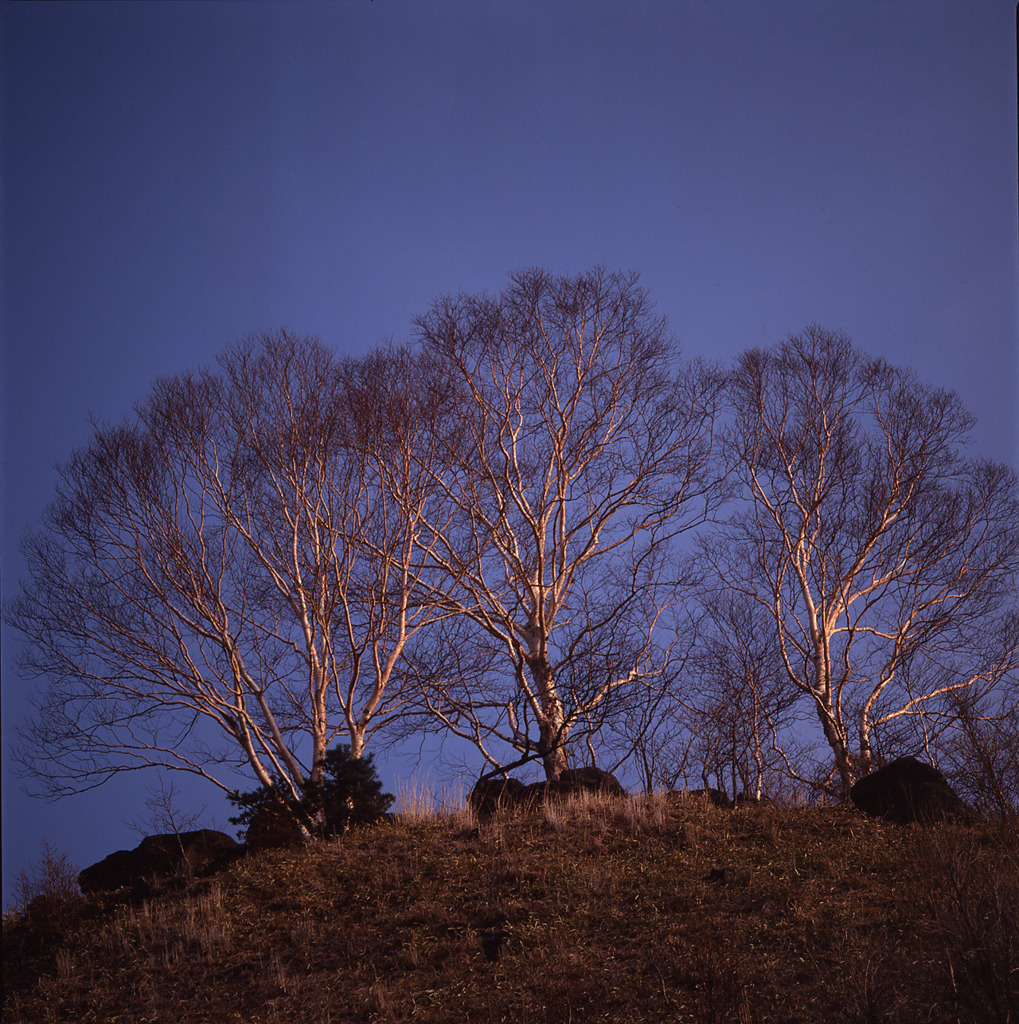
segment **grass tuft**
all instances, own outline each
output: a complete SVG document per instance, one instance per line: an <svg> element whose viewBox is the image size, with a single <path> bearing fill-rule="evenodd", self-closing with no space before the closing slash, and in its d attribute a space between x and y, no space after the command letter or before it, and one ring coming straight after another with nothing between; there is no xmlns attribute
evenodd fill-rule
<svg viewBox="0 0 1019 1024"><path fill-rule="evenodd" d="M475 823L473 813L467 804L462 785L452 788L443 787L437 791L427 779L421 780L416 778L409 781L399 779L396 783L396 802L394 816L396 821L406 824L442 819L471 828Z"/></svg>

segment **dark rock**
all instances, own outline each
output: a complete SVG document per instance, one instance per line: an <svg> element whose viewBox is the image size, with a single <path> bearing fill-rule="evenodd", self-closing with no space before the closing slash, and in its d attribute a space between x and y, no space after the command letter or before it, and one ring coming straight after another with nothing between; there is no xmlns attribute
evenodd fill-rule
<svg viewBox="0 0 1019 1024"><path fill-rule="evenodd" d="M503 954L508 933L500 926L482 930L480 934L482 947L486 959L491 962L497 961Z"/></svg>
<svg viewBox="0 0 1019 1024"><path fill-rule="evenodd" d="M155 879L203 873L225 864L236 857L244 849L236 841L224 833L213 830L199 830L177 834L173 833L147 837L133 850L116 852L85 869L77 876L82 893L119 890L123 888L140 889Z"/></svg>
<svg viewBox="0 0 1019 1024"><path fill-rule="evenodd" d="M490 778L478 780L468 797L468 804L479 819L488 819L501 807L513 807L518 804L520 795L525 788L520 780L512 778Z"/></svg>
<svg viewBox="0 0 1019 1024"><path fill-rule="evenodd" d="M774 806L774 802L764 794L759 798L742 790L736 797L734 803L735 807L746 806Z"/></svg>
<svg viewBox="0 0 1019 1024"><path fill-rule="evenodd" d="M596 767L586 766L581 768L564 770L556 781L559 785L568 787L569 792L578 792L587 791L602 795L623 797L627 795L626 791L612 774Z"/></svg>
<svg viewBox="0 0 1019 1024"><path fill-rule="evenodd" d="M724 809L733 809L733 803L724 792L717 789L709 788L704 789L688 790L680 790L674 791L676 795L685 798L697 799L705 803Z"/></svg>
<svg viewBox="0 0 1019 1024"><path fill-rule="evenodd" d="M524 809L542 806L552 799L563 799L584 792L613 796L626 796L626 791L614 776L604 770L588 766L563 771L558 779L541 781L526 785L512 778L482 780L477 783L468 798L468 802L479 818L483 819L491 816L498 807Z"/></svg>
<svg viewBox="0 0 1019 1024"><path fill-rule="evenodd" d="M912 757L907 756L898 759L859 780L850 790L850 799L855 806L866 814L899 824L920 823L949 820L972 821L976 819L975 813L958 796L937 769Z"/></svg>
<svg viewBox="0 0 1019 1024"><path fill-rule="evenodd" d="M626 791L614 776L604 770L589 766L576 769L567 769L556 779L536 782L524 787L517 797L518 807L540 807L552 800L563 800L584 793L617 797L626 795Z"/></svg>
<svg viewBox="0 0 1019 1024"><path fill-rule="evenodd" d="M515 806L525 809L530 809L542 806L552 797L556 796L558 787L552 780L542 780L524 786L517 796Z"/></svg>

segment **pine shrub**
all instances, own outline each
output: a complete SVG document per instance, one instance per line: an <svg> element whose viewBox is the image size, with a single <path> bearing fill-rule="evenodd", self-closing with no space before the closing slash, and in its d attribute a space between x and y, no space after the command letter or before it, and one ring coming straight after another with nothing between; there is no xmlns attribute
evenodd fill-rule
<svg viewBox="0 0 1019 1024"><path fill-rule="evenodd" d="M384 792L371 755L360 758L352 757L348 746L342 745L327 752L323 764L323 782L307 784L300 800L290 797L282 785L262 786L255 790L233 796L232 801L241 811L230 821L245 827L245 840L250 848L297 846L308 839L333 839L343 834L353 827L381 822L395 798Z"/></svg>

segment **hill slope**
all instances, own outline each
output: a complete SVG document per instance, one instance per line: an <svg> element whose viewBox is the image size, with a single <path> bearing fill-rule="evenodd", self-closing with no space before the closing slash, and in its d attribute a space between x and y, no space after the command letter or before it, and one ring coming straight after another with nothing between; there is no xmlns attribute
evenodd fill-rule
<svg viewBox="0 0 1019 1024"><path fill-rule="evenodd" d="M717 809L677 799L654 798L585 802L477 826L465 815L400 821L311 849L254 854L214 878L194 879L137 904L84 901L5 921L5 1021L145 1022L481 1022L706 1021L710 1022L1019 1021L1019 845L1015 828L901 828L870 821L847 809Z"/></svg>

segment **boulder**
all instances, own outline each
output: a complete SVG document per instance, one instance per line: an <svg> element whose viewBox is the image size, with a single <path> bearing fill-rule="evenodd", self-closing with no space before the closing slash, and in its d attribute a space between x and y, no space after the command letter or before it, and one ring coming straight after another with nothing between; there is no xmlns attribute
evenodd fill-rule
<svg viewBox="0 0 1019 1024"><path fill-rule="evenodd" d="M555 795L555 783L550 780L542 780L524 786L518 795L516 801L516 806L527 809L537 808L544 805L550 797Z"/></svg>
<svg viewBox="0 0 1019 1024"><path fill-rule="evenodd" d="M913 757L908 756L899 758L859 780L850 790L850 799L855 806L866 814L899 824L922 823L948 820L973 821L977 816L952 789L940 771Z"/></svg>
<svg viewBox="0 0 1019 1024"><path fill-rule="evenodd" d="M614 776L604 770L589 766L563 771L558 779L541 781L526 785L514 778L484 779L477 783L468 798L469 804L480 818L490 817L498 807L513 808L528 808L541 806L553 799L564 799L583 792L612 796L626 796L626 791Z"/></svg>
<svg viewBox="0 0 1019 1024"><path fill-rule="evenodd" d="M586 766L581 768L564 770L557 779L535 782L525 787L518 797L519 805L525 807L537 807L542 806L552 800L563 800L584 793L608 796L626 796L626 791L613 775L595 767Z"/></svg>
<svg viewBox="0 0 1019 1024"><path fill-rule="evenodd" d="M774 802L766 795L762 794L759 798L753 794L742 791L736 797L734 803L735 807L748 806L757 806L761 807L770 806L774 806Z"/></svg>
<svg viewBox="0 0 1019 1024"><path fill-rule="evenodd" d="M502 777L504 778L485 778L478 781L468 796L468 803L479 819L488 819L501 807L512 807L517 805L520 794L525 788L524 784L516 778Z"/></svg>
<svg viewBox="0 0 1019 1024"><path fill-rule="evenodd" d="M733 809L733 803L724 792L713 788L690 790L676 790L672 792L677 796L686 799L695 799L707 804L724 809Z"/></svg>
<svg viewBox="0 0 1019 1024"><path fill-rule="evenodd" d="M735 879L735 872L731 867L727 867L714 868L709 871L704 880L714 885L730 885Z"/></svg>
<svg viewBox="0 0 1019 1024"><path fill-rule="evenodd" d="M590 792L602 795L623 797L627 795L626 791L612 774L596 767L587 766L579 768L565 770L556 781L560 787L565 786L568 793Z"/></svg>
<svg viewBox="0 0 1019 1024"><path fill-rule="evenodd" d="M192 831L146 837L134 850L116 852L85 869L78 876L79 887L84 894L130 888L135 890L142 889L153 880L177 876L204 873L233 859L244 849L227 834L213 830Z"/></svg>
<svg viewBox="0 0 1019 1024"><path fill-rule="evenodd" d="M482 930L480 934L482 947L486 960L493 962L499 960L504 951L506 940L509 934L502 926Z"/></svg>

